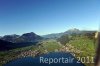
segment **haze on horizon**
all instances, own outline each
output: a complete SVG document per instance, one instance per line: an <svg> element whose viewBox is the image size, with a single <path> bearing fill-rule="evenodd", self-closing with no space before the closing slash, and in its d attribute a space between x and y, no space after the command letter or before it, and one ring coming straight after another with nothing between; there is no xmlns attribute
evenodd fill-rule
<svg viewBox="0 0 100 66"><path fill-rule="evenodd" d="M77 28L81 30L97 30L99 29L100 19L100 0L0 0L0 36L10 34L17 34L19 35L24 33L33 32L39 35L43 35L53 33L57 33L67 31L68 29Z"/></svg>

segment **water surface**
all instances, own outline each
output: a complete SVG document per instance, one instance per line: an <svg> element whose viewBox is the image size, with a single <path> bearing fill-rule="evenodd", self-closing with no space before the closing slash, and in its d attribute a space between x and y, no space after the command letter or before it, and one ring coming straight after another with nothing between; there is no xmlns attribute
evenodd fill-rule
<svg viewBox="0 0 100 66"><path fill-rule="evenodd" d="M56 52L56 54L54 51L53 53L49 53L49 54L42 55L38 57L32 58L34 57L28 57L14 60L10 62L9 62L3 66L57 66L55 65L60 66L83 66L85 65L81 63L77 63L77 59L69 53L60 52ZM57 58L58 59L63 57L64 58L70 58L68 57L73 58L74 58L73 63L61 63L63 62L57 63L50 63L52 64L46 63L40 63L40 57L47 58L53 58L51 59Z"/></svg>

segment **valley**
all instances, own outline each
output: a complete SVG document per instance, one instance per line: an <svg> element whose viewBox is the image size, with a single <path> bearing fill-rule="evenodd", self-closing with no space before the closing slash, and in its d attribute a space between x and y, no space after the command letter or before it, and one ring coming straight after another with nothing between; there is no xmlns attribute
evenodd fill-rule
<svg viewBox="0 0 100 66"><path fill-rule="evenodd" d="M53 38L45 38L41 40L40 40L37 42L29 42L30 40L34 40L32 39L28 40L28 44L27 42L23 43L16 43L10 44L13 46L9 46L9 44L12 42L5 41L7 43L4 43L5 44L9 43L8 44L8 46L5 45L5 49L7 47L15 47L15 48L3 50L0 51L0 64L1 66L14 60L24 58L31 57L35 58L33 57L39 57L39 56L53 52L58 52L71 53L71 55L78 59L78 57L93 57L95 56L95 51L94 40L93 36L94 38L94 33L90 31L82 33L76 34L75 34L74 30L73 33L72 31L70 35L70 33L68 34L64 34L60 37L55 39ZM84 61L83 65L84 63L87 66L93 65L94 64L90 62L92 62L92 59L89 59L89 62L88 64L87 61L88 59L86 58ZM79 60L82 62L83 62L81 59ZM4 41L4 40L1 41L5 42ZM0 44L2 44L3 44L2 42ZM28 36L30 36L29 34Z"/></svg>

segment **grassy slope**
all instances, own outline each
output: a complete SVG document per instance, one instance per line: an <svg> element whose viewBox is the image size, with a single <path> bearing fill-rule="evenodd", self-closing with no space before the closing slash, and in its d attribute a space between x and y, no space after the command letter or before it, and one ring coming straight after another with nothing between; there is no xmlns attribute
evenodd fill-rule
<svg viewBox="0 0 100 66"><path fill-rule="evenodd" d="M50 40L48 41L44 41L41 45L40 50L43 49L43 51L47 50L49 52L53 52L60 49L62 46L63 45L58 44L58 42L54 40Z"/></svg>
<svg viewBox="0 0 100 66"><path fill-rule="evenodd" d="M75 38L68 43L68 44L74 46L73 50L74 49L76 49L81 51L83 51L79 53L75 53L77 59L77 57L80 57L82 60L83 57L87 58L87 57L91 58L89 60L89 62L93 62L92 61L91 57L94 57L95 53L94 45L93 40L91 40L88 38L84 36L80 36L82 37L73 37ZM93 66L93 64L92 63L88 63L87 60L88 59L85 59L85 63L83 63L87 66Z"/></svg>

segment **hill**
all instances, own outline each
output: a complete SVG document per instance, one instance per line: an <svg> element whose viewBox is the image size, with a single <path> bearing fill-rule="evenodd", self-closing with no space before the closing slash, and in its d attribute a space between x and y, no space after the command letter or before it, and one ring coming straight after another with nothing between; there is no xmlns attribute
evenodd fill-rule
<svg viewBox="0 0 100 66"><path fill-rule="evenodd" d="M43 35L42 37L50 39L57 39L61 37L62 36L68 34L66 35L78 34L78 35L81 34L92 33L90 34L97 32L95 31L91 31L87 30L89 31L85 30L80 30L76 28L72 28L74 29L70 29L64 32L58 33L54 33L46 35Z"/></svg>
<svg viewBox="0 0 100 66"><path fill-rule="evenodd" d="M0 38L2 40L14 43L18 43L27 42L36 42L43 39L42 37L32 32L28 33L25 33L20 36L21 35L15 35L17 34L11 35L6 35Z"/></svg>
<svg viewBox="0 0 100 66"><path fill-rule="evenodd" d="M2 40L0 40L0 50L9 50L10 48L13 44L13 43Z"/></svg>

